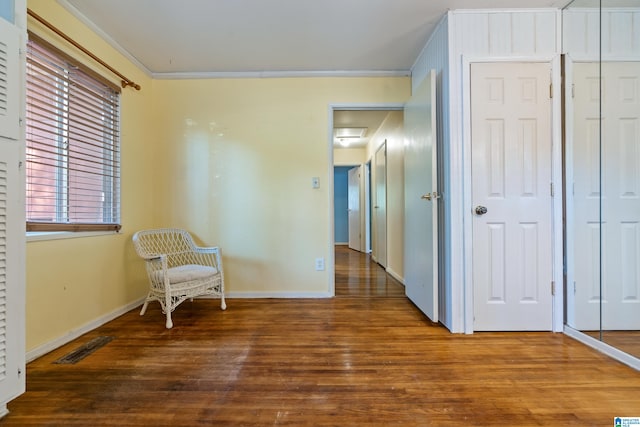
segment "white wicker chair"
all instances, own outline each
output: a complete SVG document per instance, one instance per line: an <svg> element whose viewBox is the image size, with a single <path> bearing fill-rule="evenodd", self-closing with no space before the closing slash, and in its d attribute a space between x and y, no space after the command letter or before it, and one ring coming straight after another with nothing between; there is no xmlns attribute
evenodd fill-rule
<svg viewBox="0 0 640 427"><path fill-rule="evenodd" d="M180 303L187 299L192 299L198 296L213 295L221 298L221 309L225 311L226 307L224 292L224 276L220 247L200 247L196 246L190 234L184 230L171 228L144 230L136 232L133 236L133 242L137 254L145 260L147 274L150 284L150 290L139 315L143 316L150 301L158 301L166 315L166 328L172 328L173 324L171 314Z"/></svg>

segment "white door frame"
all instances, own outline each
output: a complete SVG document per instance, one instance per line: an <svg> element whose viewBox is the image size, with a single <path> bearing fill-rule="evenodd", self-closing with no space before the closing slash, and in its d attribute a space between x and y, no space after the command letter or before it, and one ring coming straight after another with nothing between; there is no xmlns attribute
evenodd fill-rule
<svg viewBox="0 0 640 427"><path fill-rule="evenodd" d="M534 57L478 57L462 56L462 104L463 168L460 172L463 182L463 246L464 331L468 334L473 333L473 318L474 314L473 293L472 210L471 135L470 64L477 62L542 62L549 63L551 67L552 97L551 112L552 154L551 165L554 194L552 200L553 205L552 224L552 279L555 283L555 289L552 306L552 331L557 332L563 332L564 299L563 294L563 233L562 210L563 193L562 172L562 122L561 99L561 71L559 55Z"/></svg>
<svg viewBox="0 0 640 427"><path fill-rule="evenodd" d="M328 290L329 296L335 296L335 228L334 205L334 166L351 166L351 164L345 165L334 165L333 146L333 134L334 120L333 122L334 111L383 110L398 110L402 111L405 103L337 103L328 105L328 114L327 149L328 169L327 173L328 179L328 186L329 228L327 259L326 263L328 282ZM369 158L362 163L362 165L366 164ZM364 220L360 222L364 223Z"/></svg>

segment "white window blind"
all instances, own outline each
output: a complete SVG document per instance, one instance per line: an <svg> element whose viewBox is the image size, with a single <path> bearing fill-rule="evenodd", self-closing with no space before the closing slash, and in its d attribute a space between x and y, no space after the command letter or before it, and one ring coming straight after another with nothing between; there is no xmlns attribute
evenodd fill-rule
<svg viewBox="0 0 640 427"><path fill-rule="evenodd" d="M26 210L28 231L67 231L118 230L120 226L120 187L119 88L107 82L45 42L30 35L27 52L26 181Z"/></svg>

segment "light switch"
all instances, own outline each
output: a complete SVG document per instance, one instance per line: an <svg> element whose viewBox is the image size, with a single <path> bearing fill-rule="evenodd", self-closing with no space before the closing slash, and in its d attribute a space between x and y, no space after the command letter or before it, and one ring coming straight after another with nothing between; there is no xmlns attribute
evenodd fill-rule
<svg viewBox="0 0 640 427"><path fill-rule="evenodd" d="M320 186L319 177L313 177L312 180L312 188L316 189L320 188Z"/></svg>

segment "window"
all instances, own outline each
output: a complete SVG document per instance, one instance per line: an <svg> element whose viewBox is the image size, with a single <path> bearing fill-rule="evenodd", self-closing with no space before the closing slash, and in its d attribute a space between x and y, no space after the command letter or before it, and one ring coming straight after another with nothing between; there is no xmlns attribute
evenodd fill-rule
<svg viewBox="0 0 640 427"><path fill-rule="evenodd" d="M120 230L120 193L119 88L81 65L45 42L30 34L27 50L26 181L26 203L27 231L75 231Z"/></svg>

